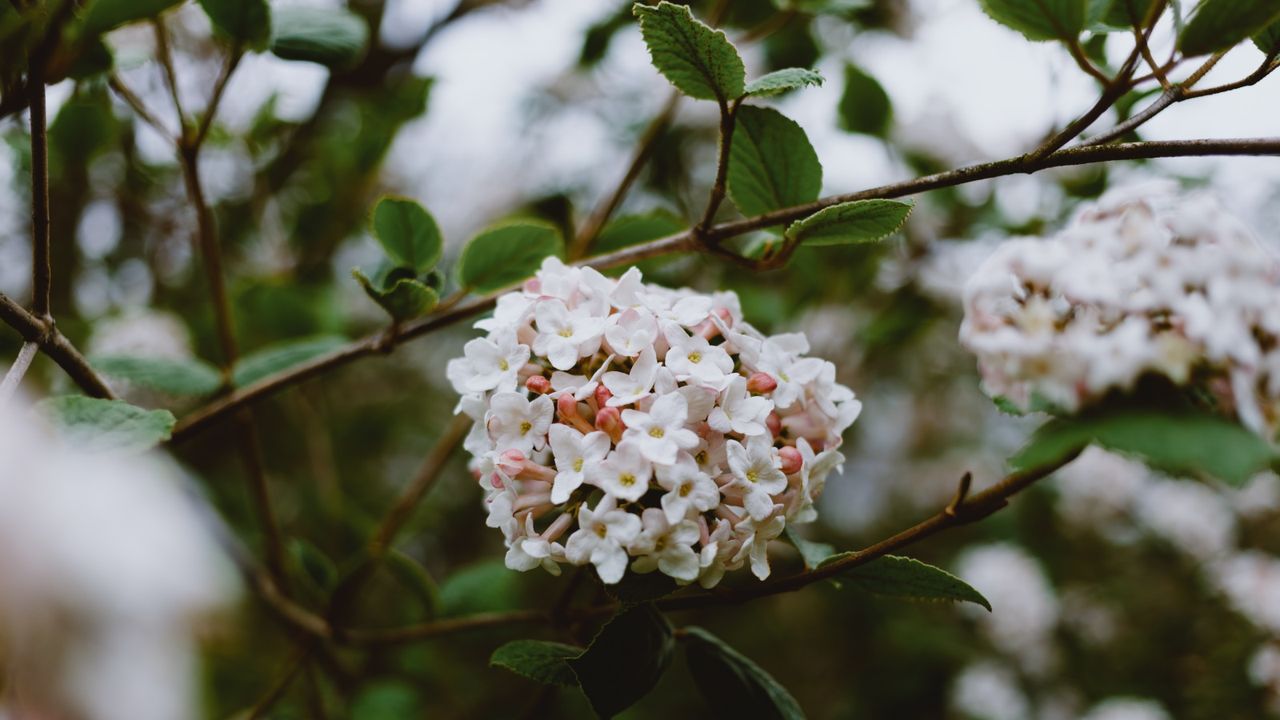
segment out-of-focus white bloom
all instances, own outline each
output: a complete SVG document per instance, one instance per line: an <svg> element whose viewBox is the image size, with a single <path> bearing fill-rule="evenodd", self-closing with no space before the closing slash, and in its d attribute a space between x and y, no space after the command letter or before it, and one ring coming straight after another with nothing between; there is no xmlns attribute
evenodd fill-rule
<svg viewBox="0 0 1280 720"><path fill-rule="evenodd" d="M1249 677L1253 683L1266 689L1268 696L1267 703L1270 710L1273 714L1280 714L1280 646L1274 643L1264 645L1257 650L1250 659L1247 669Z"/></svg>
<svg viewBox="0 0 1280 720"><path fill-rule="evenodd" d="M990 662L984 662L966 667L955 680L951 690L951 704L966 716L980 720L1024 720L1031 717L1031 709L1027 698L1019 687L1016 675L1006 667Z"/></svg>
<svg viewBox="0 0 1280 720"><path fill-rule="evenodd" d="M1162 375L1178 386L1195 380L1254 431L1271 438L1280 422L1280 281L1280 261L1213 200L1205 195L1180 196L1173 188L1115 190L1081 211L1068 228L1050 238L1009 240L997 248L967 282L964 315L960 341L978 356L985 391L1027 409L1036 398L1068 411L1077 411L1114 390L1128 390L1145 374Z"/></svg>
<svg viewBox="0 0 1280 720"><path fill-rule="evenodd" d="M992 599L994 614L983 611L973 613L985 633L999 650L1019 660L1026 671L1038 674L1048 669L1052 660L1051 636L1059 617L1059 603L1045 575L1036 560L1019 547L1001 543L977 547L965 551L959 559L957 573L985 596Z"/></svg>
<svg viewBox="0 0 1280 720"><path fill-rule="evenodd" d="M1150 484L1136 497L1135 512L1138 520L1154 534L1172 544L1188 555L1202 561L1224 554L1234 547L1235 517L1223 497L1207 486L1193 482L1180 480L1164 480Z"/></svg>
<svg viewBox="0 0 1280 720"><path fill-rule="evenodd" d="M1155 700L1122 697L1108 699L1094 706L1081 720L1171 720L1171 715Z"/></svg>
<svg viewBox="0 0 1280 720"><path fill-rule="evenodd" d="M195 633L198 622L234 599L237 585L234 572L212 537L210 522L183 491L178 469L156 458L86 453L44 434L38 424L12 402L0 408L0 456L5 462L0 476L0 632L16 717L77 717L89 720L170 720L194 717Z"/></svg>
<svg viewBox="0 0 1280 720"><path fill-rule="evenodd" d="M852 390L836 382L834 364L806 356L809 341L800 332L767 337L743 321L737 297L731 293L702 294L647 285L635 268L617 280L549 258L522 290L499 297L494 316L476 323L488 336L472 340L447 371L461 398L457 409L477 422L463 446L473 455L472 468L486 494L487 524L504 532L508 568L559 570L557 563L592 564L606 584L621 581L629 565L635 573L659 571L682 583L717 584L725 572L748 565L760 579L769 575L768 548L790 522L810 522L827 475L843 462L840 437L862 409Z"/></svg>
<svg viewBox="0 0 1280 720"><path fill-rule="evenodd" d="M1238 612L1259 627L1280 635L1280 560L1259 551L1249 550L1212 564L1209 574L1212 582Z"/></svg>
<svg viewBox="0 0 1280 720"><path fill-rule="evenodd" d="M1120 541L1133 534L1131 523L1127 523L1134 501L1152 481L1152 471L1143 463L1091 445L1075 460L1056 473L1056 487L1058 491L1057 511L1070 523L1099 531L1112 540Z"/></svg>

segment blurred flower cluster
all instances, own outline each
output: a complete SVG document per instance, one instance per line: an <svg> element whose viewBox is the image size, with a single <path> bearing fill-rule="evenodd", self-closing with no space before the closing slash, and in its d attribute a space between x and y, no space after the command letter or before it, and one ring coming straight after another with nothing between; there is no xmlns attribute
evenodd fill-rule
<svg viewBox="0 0 1280 720"><path fill-rule="evenodd" d="M466 443L486 498L490 524L506 534L508 568L527 570L540 566L555 574L561 562L595 566L604 583L617 583L629 567L637 573L659 571L682 583L717 584L724 572L748 564L759 579L769 576L767 546L790 523L810 522L827 474L845 459L838 451L842 432L856 419L862 406L850 389L837 383L833 363L804 356L810 346L802 333L763 336L743 320L736 294L705 294L646 285L635 267L615 281L590 268L570 267L549 257L535 278L498 300L494 316L476 324L489 335L468 342L464 356L450 362L447 375L462 397L458 409L476 421Z"/></svg>
<svg viewBox="0 0 1280 720"><path fill-rule="evenodd" d="M1162 185L1114 191L1081 210L1069 226L1054 237L1014 239L1001 244L970 280L965 290L965 316L959 338L978 357L986 392L1027 410L1036 400L1074 413L1115 390L1130 390L1142 375L1156 373L1177 385L1201 388L1256 433L1271 436L1280 414L1280 262L1208 194L1182 195Z"/></svg>
<svg viewBox="0 0 1280 720"><path fill-rule="evenodd" d="M6 710L21 718L75 717L90 720L177 720L194 716L195 636L199 623L235 598L235 574L210 533L211 521L183 491L177 468L157 458L89 452L46 434L24 409L8 403L0 407L0 454L6 466L0 474L0 636L9 685Z"/></svg>

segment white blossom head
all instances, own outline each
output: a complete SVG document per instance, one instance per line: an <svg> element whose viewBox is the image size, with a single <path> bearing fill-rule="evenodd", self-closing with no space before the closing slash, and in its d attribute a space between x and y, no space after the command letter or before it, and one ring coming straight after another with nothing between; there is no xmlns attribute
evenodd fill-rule
<svg viewBox="0 0 1280 720"><path fill-rule="evenodd" d="M965 315L960 334L961 343L977 355L985 391L1025 410L1037 404L1077 413L1113 393L1130 393L1143 378L1154 378L1181 388L1195 389L1253 430L1270 438L1280 423L1280 261L1208 194L1182 195L1166 186L1116 190L1082 209L1068 227L1053 237L1012 239L999 246L969 280L965 292Z"/></svg>
<svg viewBox="0 0 1280 720"><path fill-rule="evenodd" d="M604 583L617 583L628 573L660 572L681 584L715 585L726 571L748 566L760 579L769 576L767 547L788 525L815 520L814 504L829 473L843 462L840 437L862 409L852 390L836 382L832 363L807 356L808 340L799 332L768 337L746 324L734 293L703 294L648 285L635 267L617 279L549 257L522 289L499 298L494 315L475 324L488 334L467 343L463 356L449 362L448 377L461 397L457 410L476 421L464 447L473 455L472 468L484 492L489 524L505 533L508 567L522 571L540 567L557 574L560 564L592 565Z"/></svg>

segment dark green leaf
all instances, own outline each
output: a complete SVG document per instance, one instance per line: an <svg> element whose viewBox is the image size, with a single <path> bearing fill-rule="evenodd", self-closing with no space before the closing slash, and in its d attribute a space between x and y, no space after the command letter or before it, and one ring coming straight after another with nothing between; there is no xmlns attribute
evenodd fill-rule
<svg viewBox="0 0 1280 720"><path fill-rule="evenodd" d="M1036 41L1056 39L1073 42L1084 28L1087 11L1087 0L978 0L984 11L993 19L1021 33L1030 40Z"/></svg>
<svg viewBox="0 0 1280 720"><path fill-rule="evenodd" d="M200 5L207 15L216 31L227 38L233 43L250 49L261 50L265 49L271 37L271 14L266 0L199 0Z"/></svg>
<svg viewBox="0 0 1280 720"><path fill-rule="evenodd" d="M80 450L94 452L105 451L133 453L145 451L168 439L176 420L172 413L165 410L146 410L118 400L106 400L77 395L50 398L39 402L34 410L48 420L63 439Z"/></svg>
<svg viewBox="0 0 1280 720"><path fill-rule="evenodd" d="M604 586L606 594L625 605L651 601L660 598L673 592L679 588L674 579L660 572L650 573L628 573L617 583Z"/></svg>
<svg viewBox="0 0 1280 720"><path fill-rule="evenodd" d="M390 549L382 560L393 577L397 579L403 587L410 591L431 616L435 616L439 609L439 589L434 579L424 567L406 554L396 549Z"/></svg>
<svg viewBox="0 0 1280 720"><path fill-rule="evenodd" d="M683 639L687 661L696 686L716 712L718 717L754 718L761 720L802 720L806 716L795 698L770 675L752 661L709 632L699 627L686 627Z"/></svg>
<svg viewBox="0 0 1280 720"><path fill-rule="evenodd" d="M113 68L114 60L110 50L105 44L100 37L93 37L86 41L77 49L75 58L68 70L68 77L79 80L88 78L108 72Z"/></svg>
<svg viewBox="0 0 1280 720"><path fill-rule="evenodd" d="M367 295L381 306L397 321L408 320L428 312L438 304L439 298L435 290L413 277L396 277L384 271L376 272L374 279L370 279L357 267L352 273L356 280L361 284Z"/></svg>
<svg viewBox="0 0 1280 720"><path fill-rule="evenodd" d="M453 572L441 583L439 594L440 615L448 617L460 616L471 613L504 611L521 608L520 580L522 576L509 570L501 560L477 563Z"/></svg>
<svg viewBox="0 0 1280 720"><path fill-rule="evenodd" d="M814 15L823 14L846 16L854 12L867 9L873 6L873 0L774 0L774 6L781 10L790 10Z"/></svg>
<svg viewBox="0 0 1280 720"><path fill-rule="evenodd" d="M817 198L821 190L822 166L803 129L796 123L775 110L744 105L738 110L736 128L732 137L727 180L729 196L744 215L752 216L789 206L810 202Z"/></svg>
<svg viewBox="0 0 1280 720"><path fill-rule="evenodd" d="M338 577L338 571L332 560L310 542L302 538L295 538L290 539L289 546L289 554L294 565L299 572L320 591L327 592L332 589Z"/></svg>
<svg viewBox="0 0 1280 720"><path fill-rule="evenodd" d="M461 284L475 292L488 292L501 289L531 276L546 257L560 254L563 249L563 241L558 230L547 222L524 220L497 226L479 234L467 244L458 263L458 271Z"/></svg>
<svg viewBox="0 0 1280 720"><path fill-rule="evenodd" d="M795 547L800 554L807 570L818 566L826 559L836 554L834 547L828 544L811 541L800 536L792 527L788 526L784 531L786 539Z"/></svg>
<svg viewBox="0 0 1280 720"><path fill-rule="evenodd" d="M1261 32L1254 36L1253 40L1256 46L1265 54L1269 56L1280 54L1280 21L1272 23Z"/></svg>
<svg viewBox="0 0 1280 720"><path fill-rule="evenodd" d="M234 367L233 380L236 387L244 387L264 378L308 361L337 349L346 343L346 339L339 336L326 335L287 341L271 345L241 358Z"/></svg>
<svg viewBox="0 0 1280 720"><path fill-rule="evenodd" d="M1183 54L1188 57L1206 54L1230 48L1264 30L1274 22L1280 20L1280 0L1204 0L1180 34L1178 44Z"/></svg>
<svg viewBox="0 0 1280 720"><path fill-rule="evenodd" d="M571 687L577 685L577 679L567 660L577 657L584 651L580 648L560 643L534 640L518 640L501 645L490 657L490 666L502 667L524 677L543 684Z"/></svg>
<svg viewBox="0 0 1280 720"><path fill-rule="evenodd" d="M784 68L767 74L748 83L745 89L745 94L752 96L770 96L807 86L821 86L825 80L818 71L804 68Z"/></svg>
<svg viewBox="0 0 1280 720"><path fill-rule="evenodd" d="M946 601L966 601L980 605L990 611L991 606L987 599L962 580L938 568L911 558L887 555L842 573L840 577L854 586L873 594L917 600ZM850 554L844 553L832 557L821 563L821 567L840 560Z"/></svg>
<svg viewBox="0 0 1280 720"><path fill-rule="evenodd" d="M121 25L140 20L158 17L163 11L179 3L183 0L93 0L84 13L83 32L85 36L96 36Z"/></svg>
<svg viewBox="0 0 1280 720"><path fill-rule="evenodd" d="M892 116L892 104L886 92L876 79L852 64L846 64L844 76L845 82L844 91L838 106L840 127L846 131L881 136L887 132Z"/></svg>
<svg viewBox="0 0 1280 720"><path fill-rule="evenodd" d="M567 661L594 710L602 717L609 718L631 706L649 692L656 684L669 665L674 645L672 629L666 618L650 604L639 604L623 610L604 625L591 644L580 656Z"/></svg>
<svg viewBox="0 0 1280 720"><path fill-rule="evenodd" d="M632 9L640 20L641 32L655 67L678 89L690 97L724 102L738 98L745 93L745 68L737 51L724 33L713 29L695 19L688 7L663 1L656 6L637 4Z"/></svg>
<svg viewBox="0 0 1280 720"><path fill-rule="evenodd" d="M215 367L197 359L152 358L129 356L106 356L93 358L92 365L106 375L122 379L140 387L176 396L206 396L218 390L222 382L220 373Z"/></svg>
<svg viewBox="0 0 1280 720"><path fill-rule="evenodd" d="M616 219L605 226L600 233L593 246L595 250L601 253L609 252L676 234L686 229L685 222L668 211L657 210L646 214L625 216Z"/></svg>
<svg viewBox="0 0 1280 720"><path fill-rule="evenodd" d="M356 64L364 54L369 36L369 29L363 17L345 9L290 5L276 8L272 24L273 35L270 46L272 52L283 59L307 61L333 68L345 68Z"/></svg>
<svg viewBox="0 0 1280 720"><path fill-rule="evenodd" d="M1213 415L1189 413L1122 410L1085 416L1052 420L1039 428L1028 443L1009 463L1016 470L1027 470L1050 466L1091 444L1138 457L1153 467L1175 474L1206 474L1236 485L1241 485L1256 473L1266 469L1275 457L1272 449L1265 441L1239 425Z"/></svg>
<svg viewBox="0 0 1280 720"><path fill-rule="evenodd" d="M400 720L423 717L422 705L418 692L413 685L400 681L378 681L364 688L351 704L350 720Z"/></svg>
<svg viewBox="0 0 1280 720"><path fill-rule="evenodd" d="M373 216L373 229L376 237L390 259L399 265L412 269L417 273L423 273L434 267L442 255L443 245L441 234L433 217L419 203L405 198L385 197L376 204Z"/></svg>
<svg viewBox="0 0 1280 720"><path fill-rule="evenodd" d="M1156 0L1090 0L1089 11L1089 18L1091 22L1101 22L1107 25L1120 28L1130 28L1146 21L1148 14Z"/></svg>
<svg viewBox="0 0 1280 720"><path fill-rule="evenodd" d="M864 200L844 203L827 208L792 224L787 231L788 236L810 246L821 246L875 242L892 234L900 228L912 209L909 203L890 200Z"/></svg>

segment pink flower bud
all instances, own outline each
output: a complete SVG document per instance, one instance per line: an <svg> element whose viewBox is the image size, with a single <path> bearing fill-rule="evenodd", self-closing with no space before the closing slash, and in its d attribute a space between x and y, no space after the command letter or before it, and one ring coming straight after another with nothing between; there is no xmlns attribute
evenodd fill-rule
<svg viewBox="0 0 1280 720"><path fill-rule="evenodd" d="M495 464L497 468L500 472L508 477L515 477L522 471L527 460L526 456L519 450L510 449L500 454Z"/></svg>
<svg viewBox="0 0 1280 720"><path fill-rule="evenodd" d="M791 475L800 471L803 465L803 459L798 449L792 446L785 446L779 450L779 456L781 460L781 471L786 475Z"/></svg>
<svg viewBox="0 0 1280 720"><path fill-rule="evenodd" d="M525 385L528 390L537 394L542 395L551 392L551 383L547 377L540 375L533 375L528 378Z"/></svg>
<svg viewBox="0 0 1280 720"><path fill-rule="evenodd" d="M594 389L594 397L598 407L600 408L607 407L607 404L612 395L611 391L601 383Z"/></svg>
<svg viewBox="0 0 1280 720"><path fill-rule="evenodd" d="M777 388L778 383L771 375L761 372L756 372L749 377L746 386L749 392L759 394L766 394L770 393Z"/></svg>
<svg viewBox="0 0 1280 720"><path fill-rule="evenodd" d="M592 431L592 427L579 413L576 400L571 393L563 393L557 399L557 410L561 421L585 434Z"/></svg>
<svg viewBox="0 0 1280 720"><path fill-rule="evenodd" d="M540 280L537 278L531 278L524 283L523 288L525 291L536 294L540 292Z"/></svg>
<svg viewBox="0 0 1280 720"><path fill-rule="evenodd" d="M777 412L771 412L766 419L766 426L775 438L779 436L782 430L782 421Z"/></svg>
<svg viewBox="0 0 1280 720"><path fill-rule="evenodd" d="M596 428L606 433L616 442L620 442L622 434L625 429L625 425L622 420L621 415L621 411L615 407L604 407L599 410L596 416Z"/></svg>

